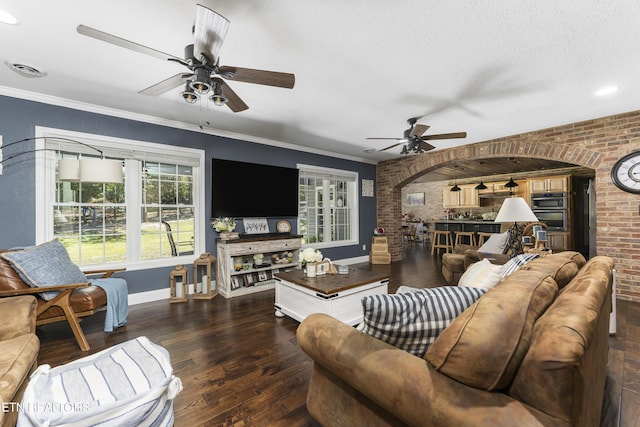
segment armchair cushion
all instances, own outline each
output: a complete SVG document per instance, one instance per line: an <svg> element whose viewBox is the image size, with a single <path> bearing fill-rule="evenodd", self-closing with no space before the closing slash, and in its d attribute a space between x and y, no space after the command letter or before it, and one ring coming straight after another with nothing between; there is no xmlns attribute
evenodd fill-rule
<svg viewBox="0 0 640 427"><path fill-rule="evenodd" d="M9 261L13 267L27 284L32 287L43 287L68 284L88 282L87 278L83 272L71 261L65 247L56 239L51 241L19 251L11 252L5 252L1 256ZM49 300L55 297L59 292L44 292L39 295L45 300Z"/></svg>
<svg viewBox="0 0 640 427"><path fill-rule="evenodd" d="M484 289L477 288L444 286L435 288L417 289L402 293L365 296L362 300L364 318L358 329L374 337L415 355L422 357L441 332L459 315L485 293Z"/></svg>

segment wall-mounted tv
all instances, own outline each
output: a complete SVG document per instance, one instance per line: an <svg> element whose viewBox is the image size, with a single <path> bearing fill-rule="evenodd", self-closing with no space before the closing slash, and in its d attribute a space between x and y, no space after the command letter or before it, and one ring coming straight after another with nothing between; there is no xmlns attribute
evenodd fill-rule
<svg viewBox="0 0 640 427"><path fill-rule="evenodd" d="M298 169L213 158L212 163L211 209L211 218L224 217L274 217L289 218L298 216Z"/></svg>

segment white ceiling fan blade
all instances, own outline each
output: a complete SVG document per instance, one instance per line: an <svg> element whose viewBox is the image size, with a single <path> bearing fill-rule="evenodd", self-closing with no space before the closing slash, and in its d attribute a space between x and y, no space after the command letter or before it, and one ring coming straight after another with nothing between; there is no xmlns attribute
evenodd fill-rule
<svg viewBox="0 0 640 427"><path fill-rule="evenodd" d="M179 73L151 86L144 89L138 92L138 93L149 96L158 96L175 88L185 83L186 80L194 74L186 73Z"/></svg>
<svg viewBox="0 0 640 427"><path fill-rule="evenodd" d="M77 25L77 32L80 34L122 47L141 53L156 57L162 60L175 60L181 63L182 59L155 49L142 45L102 31L94 28L83 25Z"/></svg>
<svg viewBox="0 0 640 427"><path fill-rule="evenodd" d="M207 58L207 64L212 65L217 64L220 50L227 34L230 23L227 19L208 8L198 4L196 7L196 18L194 28L194 55L196 59L201 60L203 55Z"/></svg>

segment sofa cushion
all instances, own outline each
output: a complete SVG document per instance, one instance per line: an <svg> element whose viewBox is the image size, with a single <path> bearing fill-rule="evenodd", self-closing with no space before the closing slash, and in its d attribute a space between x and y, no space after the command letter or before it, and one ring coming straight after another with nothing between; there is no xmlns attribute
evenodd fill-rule
<svg viewBox="0 0 640 427"><path fill-rule="evenodd" d="M436 369L445 375L470 386L490 391L503 389L508 386L529 345L533 326L536 320L553 301L557 293L557 284L549 275L541 272L518 270L490 290L471 307L460 315L444 330L427 351L425 358Z"/></svg>
<svg viewBox="0 0 640 427"><path fill-rule="evenodd" d="M541 255L533 253L535 254L523 254L517 255L509 260L503 265L503 269L501 273L502 277L504 278L510 275L516 271L523 266L527 264L531 261L539 257Z"/></svg>
<svg viewBox="0 0 640 427"><path fill-rule="evenodd" d="M537 259L521 267L521 270L528 271L539 271L550 275L556 282L560 290L575 277L579 270L578 265L570 258L556 254L552 254Z"/></svg>
<svg viewBox="0 0 640 427"><path fill-rule="evenodd" d="M485 293L484 289L465 287L443 287L420 289L414 289L409 292L405 292L394 294L383 294L366 296L362 298L364 320L358 325L358 329L374 337L423 358L427 349L443 329L447 327L455 318Z"/></svg>
<svg viewBox="0 0 640 427"><path fill-rule="evenodd" d="M2 341L2 350L0 353L0 402L13 402L15 393L28 381L30 372L35 366L39 350L39 339L34 333L28 333L13 338Z"/></svg>
<svg viewBox="0 0 640 427"><path fill-rule="evenodd" d="M567 258L573 261L577 264L579 268L581 268L585 265L587 261L585 257L579 252L575 251L561 251L563 252L558 252L554 254L554 256L563 257Z"/></svg>
<svg viewBox="0 0 640 427"><path fill-rule="evenodd" d="M89 282L84 273L71 261L65 247L56 239L37 246L30 247L20 251L2 253L1 256L9 261L13 267L24 281L30 286L35 287L43 287L68 284ZM45 300L49 300L55 297L59 292L44 292L39 295Z"/></svg>
<svg viewBox="0 0 640 427"><path fill-rule="evenodd" d="M460 278L457 286L481 288L487 290L495 286L502 278L501 274L503 267L499 265L492 264L488 259L484 259L471 265L470 265Z"/></svg>

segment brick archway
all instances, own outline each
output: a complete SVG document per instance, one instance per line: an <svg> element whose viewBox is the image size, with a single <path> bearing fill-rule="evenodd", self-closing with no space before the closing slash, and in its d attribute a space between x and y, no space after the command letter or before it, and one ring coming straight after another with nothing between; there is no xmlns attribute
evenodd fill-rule
<svg viewBox="0 0 640 427"><path fill-rule="evenodd" d="M405 157L380 164L377 171L378 203L378 222L387 232L392 261L398 261L402 259L401 213L402 209L401 190L404 186L424 174L456 159L477 160L500 157L524 157L570 161L566 159L574 159L570 163L595 169L600 162L601 154L592 150L582 147L573 147L569 149L558 144L554 147L538 142L523 140L518 142L510 141L492 141L438 151L428 155Z"/></svg>
<svg viewBox="0 0 640 427"><path fill-rule="evenodd" d="M377 166L377 223L386 229L392 261L402 260L401 215L402 211L401 188L421 175L456 159L477 160L488 158L525 157L557 160L593 169L595 173L597 229L596 249L599 255L607 255L614 259L618 273L618 298L640 301L640 240L640 234L637 230L639 202L638 196L618 190L611 181L610 170L617 159L633 151L640 151L640 111L628 113L527 133L474 144L381 162Z"/></svg>

